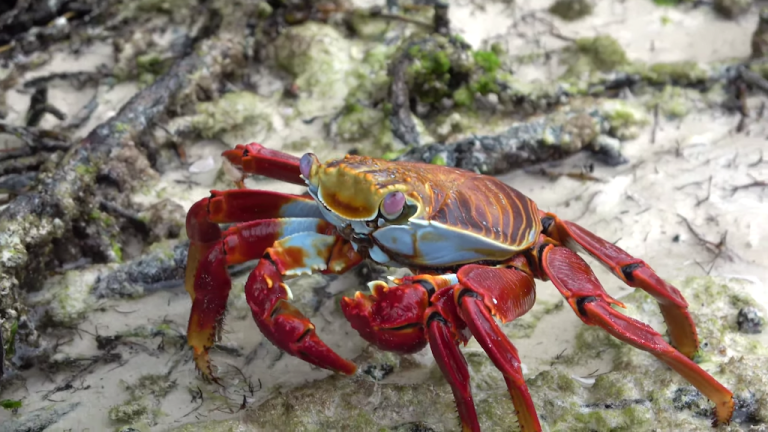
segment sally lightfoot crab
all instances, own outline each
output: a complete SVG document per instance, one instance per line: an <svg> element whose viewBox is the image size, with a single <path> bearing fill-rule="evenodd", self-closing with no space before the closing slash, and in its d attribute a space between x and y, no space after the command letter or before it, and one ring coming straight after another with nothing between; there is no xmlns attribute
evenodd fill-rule
<svg viewBox="0 0 768 432"><path fill-rule="evenodd" d="M505 379L522 430L541 431L541 426L523 376L517 350L495 322L507 323L529 311L535 300L535 279L551 280L583 323L599 327L620 340L653 355L681 375L714 403L714 424L729 423L734 407L733 394L691 360L699 346L696 329L680 291L660 278L647 264L576 224L540 210L531 199L497 179L454 168L420 163L392 162L359 156L348 156L322 164L313 153L299 158L251 143L224 152L224 157L243 174L257 174L308 187L308 197L244 188L215 192L191 206L186 224L190 245L185 284L192 300L187 342L193 347L196 365L206 378L216 379L207 353L220 334L231 284L227 266L259 259L245 285L245 295L259 329L276 347L319 367L349 375L356 373L356 365L338 355L317 336L314 325L291 303L292 293L283 278L311 272L342 274L367 259L386 266L409 268L414 275L394 280L393 287L382 281L369 282L370 293L342 299L342 311L353 327L365 340L383 350L414 354L428 345L453 392L464 431L480 431L471 391L469 369L458 345L475 337ZM617 311L611 305L624 306L607 294L589 266L575 251L588 252L628 285L645 291L657 300L669 331L670 344L651 327ZM218 228L220 223L234 223L226 232Z"/></svg>

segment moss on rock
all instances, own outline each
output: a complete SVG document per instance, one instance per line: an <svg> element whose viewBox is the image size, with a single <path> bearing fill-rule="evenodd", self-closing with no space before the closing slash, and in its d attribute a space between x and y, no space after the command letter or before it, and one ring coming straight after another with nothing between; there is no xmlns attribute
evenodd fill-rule
<svg viewBox="0 0 768 432"><path fill-rule="evenodd" d="M162 414L159 408L161 400L167 396L176 386L176 381L170 379L168 375L149 374L140 377L134 384L123 383L130 396L124 403L110 407L109 416L111 421L123 427L128 426L135 430L148 431L157 424L157 417Z"/></svg>
<svg viewBox="0 0 768 432"><path fill-rule="evenodd" d="M277 66L292 75L299 91L297 107L303 116L326 114L335 107L341 107L351 87L355 85L355 78L352 73L364 53L332 26L316 22L310 21L299 25L289 27L274 41L274 58ZM301 95L312 95L305 98Z"/></svg>
<svg viewBox="0 0 768 432"><path fill-rule="evenodd" d="M593 38L581 38L576 40L573 46L566 50L565 61L569 65L563 77L567 79L577 78L581 78L585 75L588 76L596 72L607 72L615 70L630 63L622 45L613 37L606 35L601 35Z"/></svg>
<svg viewBox="0 0 768 432"><path fill-rule="evenodd" d="M190 126L204 138L221 138L228 134L244 131L248 135L253 136L257 131L263 133L273 130L274 101L248 91L242 91L224 94L220 99L209 102L204 102L197 104L197 114L190 118Z"/></svg>
<svg viewBox="0 0 768 432"><path fill-rule="evenodd" d="M86 314L95 307L96 300L91 294L97 278L106 271L109 267L95 267L85 271L76 270L68 271L61 275L56 275L48 279L45 283L42 290L29 296L29 304L33 306L40 306L44 308L49 324L53 325L74 326L81 320L85 318Z"/></svg>
<svg viewBox="0 0 768 432"><path fill-rule="evenodd" d="M634 63L626 65L620 69L629 73L637 74L645 81L651 84L662 85L673 85L690 86L706 82L709 78L709 72L698 63L691 61L685 61L681 62L666 62L651 64Z"/></svg>
<svg viewBox="0 0 768 432"><path fill-rule="evenodd" d="M681 118L687 115L691 109L693 104L692 99L700 97L700 93L695 90L691 90L673 86L665 86L663 90L650 99L646 105L650 108L658 106L660 113L670 118Z"/></svg>
<svg viewBox="0 0 768 432"><path fill-rule="evenodd" d="M557 16L562 19L568 21L575 21L592 14L594 9L594 5L591 0L557 0L551 4L548 10L553 15Z"/></svg>
<svg viewBox="0 0 768 432"><path fill-rule="evenodd" d="M643 108L621 100L609 100L602 104L601 109L604 116L607 120L610 128L609 133L613 136L623 140L635 139L640 133L643 127L647 126L650 122L650 117Z"/></svg>

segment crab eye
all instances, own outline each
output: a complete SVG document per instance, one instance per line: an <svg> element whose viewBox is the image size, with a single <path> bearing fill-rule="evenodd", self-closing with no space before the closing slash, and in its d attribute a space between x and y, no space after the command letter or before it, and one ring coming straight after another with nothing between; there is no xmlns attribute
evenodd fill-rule
<svg viewBox="0 0 768 432"><path fill-rule="evenodd" d="M310 153L305 153L300 160L300 173L305 179L309 179L312 165L314 161L313 155Z"/></svg>
<svg viewBox="0 0 768 432"><path fill-rule="evenodd" d="M405 204L405 195L401 192L397 191L387 194L381 204L380 210L383 216L388 219L392 219L396 218L401 214Z"/></svg>

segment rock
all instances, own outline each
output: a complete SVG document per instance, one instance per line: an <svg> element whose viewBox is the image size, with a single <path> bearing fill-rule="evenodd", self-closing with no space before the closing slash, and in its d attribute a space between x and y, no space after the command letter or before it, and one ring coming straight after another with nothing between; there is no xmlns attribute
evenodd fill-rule
<svg viewBox="0 0 768 432"><path fill-rule="evenodd" d="M184 278L186 265L188 243L187 241L176 244L168 242L154 244L150 251L139 259L120 266L109 273L99 277L95 283L93 293L96 298L107 298L118 297L127 298L143 296L145 292L182 284Z"/></svg>
<svg viewBox="0 0 768 432"><path fill-rule="evenodd" d="M302 116L310 117L316 115L323 115L340 108L351 88L355 84L352 74L356 62L362 60L362 54L356 58L352 43L332 26L312 21L300 25L288 27L274 43L274 59L278 66L292 75L299 94L298 108ZM306 98L301 95L312 95Z"/></svg>
<svg viewBox="0 0 768 432"><path fill-rule="evenodd" d="M737 320L739 331L749 334L756 334L761 333L764 325L764 319L760 311L756 307L748 306L739 310Z"/></svg>
<svg viewBox="0 0 768 432"><path fill-rule="evenodd" d="M62 417L76 409L81 404L78 402L74 403L56 403L20 416L20 417L5 421L0 426L0 432L42 432L55 423Z"/></svg>
<svg viewBox="0 0 768 432"><path fill-rule="evenodd" d="M153 204L139 215L140 219L144 220L149 228L151 234L149 242L154 243L167 239L173 239L178 238L185 225L186 212L183 206L170 199L165 199Z"/></svg>
<svg viewBox="0 0 768 432"><path fill-rule="evenodd" d="M209 102L202 102L197 104L197 114L189 118L189 126L203 138L220 138L230 146L246 141L257 134L272 131L275 127L276 117L275 101L249 91L239 91L225 94L220 99Z"/></svg>
<svg viewBox="0 0 768 432"><path fill-rule="evenodd" d="M563 76L567 78L573 77L578 78L586 74L590 74L595 71L606 72L615 70L621 66L629 64L629 60L625 51L619 42L614 38L608 35L601 35L593 38L581 38L577 40L573 46L566 51L566 62L570 65Z"/></svg>
<svg viewBox="0 0 768 432"><path fill-rule="evenodd" d="M86 316L87 312L93 309L95 305L95 298L91 295L95 282L101 274L107 271L107 267L94 266L84 270L74 270L68 271L62 275L56 275L48 279L45 283L42 290L29 295L29 304L43 307L47 318L51 324L56 325L73 326Z"/></svg>

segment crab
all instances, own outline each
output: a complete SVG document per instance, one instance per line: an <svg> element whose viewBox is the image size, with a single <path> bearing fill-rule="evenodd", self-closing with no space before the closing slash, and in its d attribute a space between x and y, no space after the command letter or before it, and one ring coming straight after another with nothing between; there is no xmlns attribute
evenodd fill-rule
<svg viewBox="0 0 768 432"><path fill-rule="evenodd" d="M258 260L244 286L245 296L259 330L276 347L315 366L346 375L356 374L356 365L335 352L321 340L310 320L291 303L292 293L285 280L306 273L343 274L367 259L386 267L410 269L410 276L367 283L371 293L341 298L342 313L362 338L379 349L402 354L414 354L429 345L437 364L452 389L463 431L481 431L470 387L469 367L459 347L474 337L503 376L523 431L541 431L542 427L524 378L517 350L500 327L530 311L536 298L535 279L550 280L585 325L597 326L619 340L651 354L677 372L714 403L713 425L729 423L734 409L733 393L691 360L699 348L697 331L684 296L644 262L575 223L539 209L534 201L498 179L457 168L414 162L396 162L352 155L322 163L310 152L300 158L253 143L225 151L222 156L236 169L238 189L215 191L190 207L185 227L190 241L185 284L193 302L187 331L196 366L205 378L216 381L208 351L220 337L231 281L227 266ZM577 252L586 252L607 267L626 285L643 290L656 299L668 329L669 342L650 326L621 313L612 306L625 307L606 292L587 263ZM251 173L306 187L308 194L296 195L244 188L243 178ZM234 224L223 232L218 224Z"/></svg>

